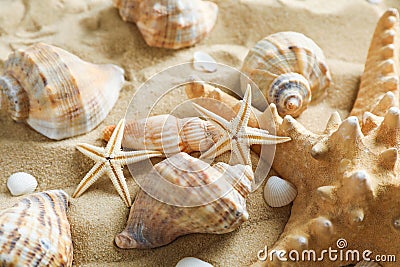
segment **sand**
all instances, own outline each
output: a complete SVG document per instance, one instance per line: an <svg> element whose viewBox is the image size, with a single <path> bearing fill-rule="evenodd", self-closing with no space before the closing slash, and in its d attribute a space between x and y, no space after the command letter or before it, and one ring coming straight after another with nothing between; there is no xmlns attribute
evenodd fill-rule
<svg viewBox="0 0 400 267"><path fill-rule="evenodd" d="M126 81L116 105L102 124L90 133L58 142L49 140L23 124L14 122L2 111L0 119L0 151L2 155L0 162L0 209L10 207L21 198L11 196L6 187L6 180L9 175L18 171L29 172L38 178L38 191L50 189L63 189L70 194L94 163L75 149L77 143L82 142L98 145L104 145L100 138L103 127L115 123L122 118L135 91L146 79L169 66L190 61L194 51L205 51L214 57L218 62L239 68L248 50L260 39L274 32L291 30L301 32L312 38L324 51L331 69L334 84L329 87L326 98L312 105L298 119L313 131L321 131L331 111L338 110L342 118L346 117L353 104L373 30L381 14L389 7L400 7L398 0L384 1L377 5L369 3L365 0L323 0L268 0L214 1L219 5L220 11L216 27L208 37L194 47L177 51L151 48L146 45L135 25L123 22L109 0L37 0L33 1L17 0L1 0L0 5L0 72L9 53L16 49L25 47L39 41L58 46L76 54L85 60L97 63L114 63L124 68ZM120 250L113 244L114 236L124 228L129 211L124 205L107 177L103 177L78 199L72 199L68 213L74 242L74 265L79 266L174 266L182 257L191 256L200 258L217 266L235 266L248 265L256 260L256 253L266 245L271 246L282 231L290 213L290 206L271 209L264 203L261 187L248 198L248 210L251 218L234 232L223 235L195 234L182 237L165 247L149 250ZM185 100L184 94L177 94L159 108L158 113L168 112L174 108L174 104ZM125 172L132 195L137 194L137 186L126 168Z"/></svg>

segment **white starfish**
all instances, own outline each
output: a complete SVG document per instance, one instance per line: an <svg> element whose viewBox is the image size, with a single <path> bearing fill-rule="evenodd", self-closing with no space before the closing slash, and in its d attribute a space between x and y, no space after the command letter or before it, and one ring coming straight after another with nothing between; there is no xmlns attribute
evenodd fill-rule
<svg viewBox="0 0 400 267"><path fill-rule="evenodd" d="M153 157L162 156L162 153L155 151L148 150L134 151L121 151L121 144L124 132L125 124L125 120L123 119L118 123L106 147L99 147L87 144L79 144L75 147L81 152L96 162L96 163L81 181L74 193L72 197L78 197L83 193L105 173L108 175L117 191L127 206L130 207L132 202L126 182L122 170L123 166L144 160Z"/></svg>
<svg viewBox="0 0 400 267"><path fill-rule="evenodd" d="M271 145L286 142L292 140L288 137L282 137L270 135L268 131L256 128L248 127L247 125L249 120L251 109L251 86L248 85L242 104L238 113L230 122L216 114L194 103L193 104L196 110L205 117L211 120L221 127L225 131L216 144L207 151L202 154L200 158L209 158L218 156L227 151L231 150L236 158L241 164L251 165L250 156L250 145L257 144L263 145L266 144Z"/></svg>

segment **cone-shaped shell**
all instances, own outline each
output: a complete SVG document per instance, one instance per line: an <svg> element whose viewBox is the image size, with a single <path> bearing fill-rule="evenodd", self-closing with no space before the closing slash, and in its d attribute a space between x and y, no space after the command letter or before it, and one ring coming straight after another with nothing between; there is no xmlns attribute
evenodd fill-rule
<svg viewBox="0 0 400 267"><path fill-rule="evenodd" d="M34 129L49 138L58 140L85 133L96 127L106 116L112 108L117 100L124 78L122 69L113 65L98 65L86 62L60 48L42 43L38 43L24 50L18 50L11 54L5 64L5 73L0 78L0 88L6 101L11 117L17 121L25 121Z"/></svg>
<svg viewBox="0 0 400 267"><path fill-rule="evenodd" d="M331 77L322 51L314 41L300 33L292 32L279 32L266 37L257 43L249 52L244 60L242 68L242 72L255 82L268 101L275 104L281 116L288 115L295 117L299 116L307 107L311 99L315 99L324 94L326 88L330 85ZM248 77L242 76L242 82L248 84ZM256 100L254 104L257 107L264 101Z"/></svg>
<svg viewBox="0 0 400 267"><path fill-rule="evenodd" d="M73 250L69 223L67 219L66 213L68 198L67 194L63 191L59 190L54 190L30 195L23 199L17 204L14 207L0 211L0 260L1 266L8 267L15 266L19 267L26 266L39 266L43 267L52 266L56 267L63 266L72 266L73 254Z"/></svg>
<svg viewBox="0 0 400 267"><path fill-rule="evenodd" d="M123 147L133 149L139 149L154 150L162 152L167 155L183 152L190 153L196 151L204 151L208 149L218 140L219 132L213 124L207 121L195 117L179 119L171 115L159 115L144 119L131 121L126 124L122 145ZM108 141L115 128L113 125L105 128L103 132L103 139Z"/></svg>
<svg viewBox="0 0 400 267"><path fill-rule="evenodd" d="M216 22L218 12L218 8L216 4L208 1L196 0L115 0L114 4L119 10L121 16L124 21L135 22L144 38L146 42L149 46L160 47L175 49L191 46L203 39L212 29Z"/></svg>
<svg viewBox="0 0 400 267"><path fill-rule="evenodd" d="M220 234L233 231L243 222L247 220L248 216L246 209L245 198L251 190L251 182L253 178L253 173L250 166L240 165L230 166L221 162L213 167L202 161L182 152L171 157L155 165L154 168L146 178L149 188L159 187L159 191L156 196L160 201L152 197L144 191L139 192L131 209L127 225L124 231L116 236L115 241L119 248L152 248L166 245L180 236L192 233L211 233ZM158 172L169 183L179 187L168 191L156 178ZM180 206L165 204L172 200L178 201ZM199 200L197 207L192 205L192 200ZM221 185L227 186L222 189ZM142 184L142 188L147 187Z"/></svg>
<svg viewBox="0 0 400 267"><path fill-rule="evenodd" d="M268 205L272 207L282 207L287 205L291 203L295 198L297 194L297 191L295 186L289 182L276 176L271 176L268 180L265 186L264 191L264 198Z"/></svg>

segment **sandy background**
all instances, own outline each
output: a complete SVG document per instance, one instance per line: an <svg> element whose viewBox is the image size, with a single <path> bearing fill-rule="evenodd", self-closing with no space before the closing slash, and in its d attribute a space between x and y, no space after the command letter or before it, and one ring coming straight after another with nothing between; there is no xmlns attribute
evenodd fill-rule
<svg viewBox="0 0 400 267"><path fill-rule="evenodd" d="M70 194L89 169L93 166L93 162L74 148L79 141L97 145L105 145L100 139L102 128L109 124L115 124L124 114L134 92L147 78L169 66L190 61L194 51L206 51L219 62L239 68L247 52L259 39L278 31L299 31L312 38L324 51L331 69L334 83L328 90L328 96L321 102L311 107L298 119L314 131L322 130L331 110L338 109L342 117L347 116L357 92L357 88L373 30L381 14L389 7L400 7L398 0L384 1L377 5L369 3L365 0L302 0L251 0L233 1L223 0L215 1L220 9L217 25L211 34L199 44L191 48L175 51L147 47L135 25L124 23L109 0L0 0L0 71L9 53L16 49L25 47L39 41L59 46L89 61L97 63L113 63L125 68L127 82L121 92L119 101L104 122L95 130L85 135L57 142L51 141L32 130L24 124L15 123L2 111L0 121L0 209L9 207L20 199L11 197L6 187L6 180L9 175L18 171L29 172L38 178L38 191L61 188ZM249 220L233 233L222 235L196 234L182 237L166 247L150 250L122 250L113 245L114 236L124 228L129 211L124 205L107 177L103 177L78 199L72 199L69 212L74 244L74 263L78 266L173 266L184 256L196 256L217 266L230 266L247 265L256 260L256 253L266 245L272 245L284 227L290 212L290 206L274 209L265 205L260 188L248 198ZM125 172L132 195L136 194L137 188L126 167ZM171 104L160 107L161 114L173 108ZM177 100L185 100L183 96Z"/></svg>

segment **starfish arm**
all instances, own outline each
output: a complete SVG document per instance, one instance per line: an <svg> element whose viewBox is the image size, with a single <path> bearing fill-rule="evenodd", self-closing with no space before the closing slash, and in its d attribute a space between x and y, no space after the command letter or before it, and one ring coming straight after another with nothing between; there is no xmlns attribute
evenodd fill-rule
<svg viewBox="0 0 400 267"><path fill-rule="evenodd" d="M97 162L81 181L75 191L72 197L76 198L83 194L86 190L102 176L105 172L106 170L105 163L104 161L102 162Z"/></svg>
<svg viewBox="0 0 400 267"><path fill-rule="evenodd" d="M79 151L88 157L97 162L98 162L104 159L104 148L91 145L83 143L79 143L81 144L77 144L76 147Z"/></svg>
<svg viewBox="0 0 400 267"><path fill-rule="evenodd" d="M269 132L268 131L260 129L248 127L246 127L246 132L240 136L241 139L245 139L249 140L247 141L249 145L257 144L261 144L269 145L282 143L290 141L292 139L289 137L276 136L269 134Z"/></svg>
<svg viewBox="0 0 400 267"><path fill-rule="evenodd" d="M117 162L122 166L130 164L154 157L162 157L163 155L162 153L158 151L145 150L141 150L139 151L122 151L116 154L115 159L114 157L113 162Z"/></svg>
<svg viewBox="0 0 400 267"><path fill-rule="evenodd" d="M109 155L114 154L116 154L121 151L121 145L124 133L125 124L125 120L123 119L121 119L117 125L105 149L105 151L107 151Z"/></svg>
<svg viewBox="0 0 400 267"><path fill-rule="evenodd" d="M242 142L233 141L232 144L232 150L234 159L233 163L236 164L240 164L249 165L251 166L250 152L250 148L248 142L243 140Z"/></svg>
<svg viewBox="0 0 400 267"><path fill-rule="evenodd" d="M252 86L248 85L239 111L234 119L231 121L232 131L237 132L239 132L241 128L246 127L247 127L251 112L251 98L252 96L251 91L251 87Z"/></svg>
<svg viewBox="0 0 400 267"><path fill-rule="evenodd" d="M215 145L213 145L210 149L205 152L201 154L200 158L203 159L208 159L216 157L222 154L227 151L231 150L231 140L227 134L224 134L218 141Z"/></svg>
<svg viewBox="0 0 400 267"><path fill-rule="evenodd" d="M117 191L124 202L128 207L130 207L132 203L128 187L122 170L121 165L110 162L109 165L107 169L107 173Z"/></svg>
<svg viewBox="0 0 400 267"><path fill-rule="evenodd" d="M229 127L229 122L220 116L206 109L195 103L192 103L193 107L203 116L211 120L225 130L227 130Z"/></svg>

